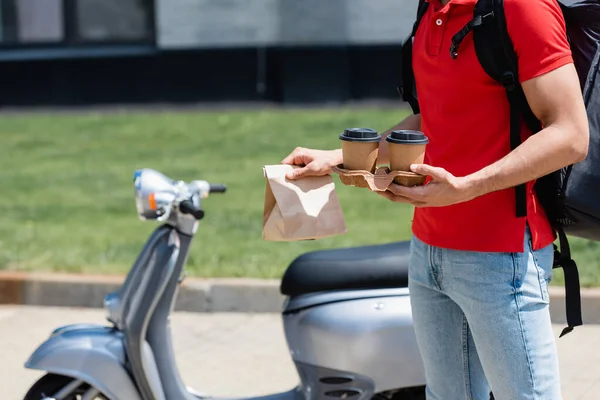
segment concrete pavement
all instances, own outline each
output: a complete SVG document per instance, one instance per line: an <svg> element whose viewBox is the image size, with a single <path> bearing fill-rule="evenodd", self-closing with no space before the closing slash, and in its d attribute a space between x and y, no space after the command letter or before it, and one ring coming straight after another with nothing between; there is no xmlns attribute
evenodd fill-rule
<svg viewBox="0 0 600 400"><path fill-rule="evenodd" d="M172 318L173 334L179 367L184 380L187 384L202 392L225 396L258 395L291 388L296 384L297 379L294 367L289 358L279 315L275 314L228 313L196 313L178 312ZM23 368L24 362L39 343L46 339L50 332L58 326L73 323L105 323L104 312L98 309L21 306L0 306L0 387L2 400L21 400L28 388L41 374Z"/></svg>
<svg viewBox="0 0 600 400"><path fill-rule="evenodd" d="M172 320L176 354L181 372L186 383L200 391L222 396L259 395L292 388L297 382L295 369L289 358L279 315L275 313L198 313L176 312ZM103 310L91 309L24 306L0 306L0 386L3 394L1 399L14 400L22 399L29 386L41 375L37 372L24 370L23 364L36 346L57 326L77 322L104 323ZM597 400L600 395L600 325L585 325L558 341L564 392L564 400ZM564 325L555 325L555 332L557 337Z"/></svg>

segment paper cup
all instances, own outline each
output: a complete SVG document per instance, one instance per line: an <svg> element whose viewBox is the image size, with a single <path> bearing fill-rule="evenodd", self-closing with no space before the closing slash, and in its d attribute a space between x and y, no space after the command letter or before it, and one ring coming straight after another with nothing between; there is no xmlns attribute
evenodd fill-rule
<svg viewBox="0 0 600 400"><path fill-rule="evenodd" d="M344 168L350 170L364 170L373 173L375 172L379 146L381 137L376 131L366 128L351 128L344 131L339 137L342 142L343 164Z"/></svg>
<svg viewBox="0 0 600 400"><path fill-rule="evenodd" d="M402 130L400 131L393 131L385 138L389 145L390 170L395 171L401 171L410 172L410 165L423 163L428 139L422 132L410 130Z"/></svg>

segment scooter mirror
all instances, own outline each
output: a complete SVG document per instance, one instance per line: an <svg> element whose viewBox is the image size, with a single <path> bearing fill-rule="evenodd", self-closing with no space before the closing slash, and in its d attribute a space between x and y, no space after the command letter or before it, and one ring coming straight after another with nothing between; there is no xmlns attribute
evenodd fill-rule
<svg viewBox="0 0 600 400"><path fill-rule="evenodd" d="M135 197L137 212L140 219L145 220L151 220L164 221L169 218L173 205L178 193L178 182L177 182L154 170L150 169L141 169L135 171L133 176L135 192Z"/></svg>

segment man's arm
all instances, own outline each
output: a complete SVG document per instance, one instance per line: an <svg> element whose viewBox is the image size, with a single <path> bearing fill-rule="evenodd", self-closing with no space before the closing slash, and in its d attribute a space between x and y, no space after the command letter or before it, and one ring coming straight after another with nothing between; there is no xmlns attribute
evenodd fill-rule
<svg viewBox="0 0 600 400"><path fill-rule="evenodd" d="M559 6L555 0L538 0L534 2L525 2L518 0L506 0L504 4L508 31L511 37L519 60L519 76L523 81L522 86L532 111L542 123L543 130L526 141L518 148L503 159L470 177L480 186L482 193L508 188L537 178L566 166L583 160L587 154L589 131L587 118L577 74L573 64L567 36L565 23Z"/></svg>
<svg viewBox="0 0 600 400"><path fill-rule="evenodd" d="M491 192L508 188L530 181L574 163L579 162L586 158L589 142L589 129L587 116L576 71L573 64L568 64L551 72L529 80L521 84L532 110L541 122L544 129L526 140L519 147L497 162L467 177L470 186L474 191L475 197Z"/></svg>
<svg viewBox="0 0 600 400"><path fill-rule="evenodd" d="M394 130L421 130L421 114L412 115L412 114L399 123L381 134L382 137L378 153L377 165L389 164L389 146L386 137Z"/></svg>
<svg viewBox="0 0 600 400"><path fill-rule="evenodd" d="M405 187L394 184L390 185L389 192L376 192L392 201L409 203L417 207L440 207L468 201L488 193L513 187L533 180L571 164L581 161L586 157L589 143L589 126L577 75L574 67L571 63L522 83L523 88L532 110L542 123L544 129L524 141L520 146L498 161L472 174L457 178L442 168L421 164L412 167L413 172L431 176L431 182L425 186Z"/></svg>
<svg viewBox="0 0 600 400"><path fill-rule="evenodd" d="M456 177L441 168L422 164L410 168L415 172L431 176L429 184L411 189L392 184L389 193L381 194L394 201L407 202L419 207L444 206L467 201L488 193L513 187L533 180L586 158L589 142L589 128L578 77L574 66L567 36L565 23L559 4L554 0L539 0L527 2L519 0L505 0L504 5L508 31L518 58L519 75L528 102L534 113L542 123L544 129L526 140L516 149L500 160L468 176Z"/></svg>

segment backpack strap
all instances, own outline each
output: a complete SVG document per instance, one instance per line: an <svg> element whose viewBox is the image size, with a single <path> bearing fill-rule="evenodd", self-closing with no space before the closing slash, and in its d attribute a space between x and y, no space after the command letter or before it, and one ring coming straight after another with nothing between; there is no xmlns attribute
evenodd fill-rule
<svg viewBox="0 0 600 400"><path fill-rule="evenodd" d="M416 86L412 62L413 41L421 21L428 8L429 3L424 0L419 0L416 19L413 25L411 33L402 46L402 80L401 84L397 89L403 101L408 102L414 114L420 114L420 109L416 92Z"/></svg>
<svg viewBox="0 0 600 400"><path fill-rule="evenodd" d="M579 326L583 324L582 317L580 291L580 283L577 265L571 256L570 248L567 237L563 229L557 229L560 246L560 253L555 245L554 268L562 267L564 274L565 287L566 315L568 327L564 328L560 336L561 337L571 332L575 326Z"/></svg>
<svg viewBox="0 0 600 400"><path fill-rule="evenodd" d="M503 0L479 0L475 7L473 20L454 36L450 51L453 58L458 57L458 51L460 44L466 35L473 31L474 45L478 60L485 71L491 78L503 85L510 105L510 143L512 151L521 144L521 117L534 135L542 129L541 124L531 109L519 81L518 66L518 60L507 29ZM576 263L571 256L569 244L565 233L555 220L553 215L549 215L552 224L557 231L560 241L560 252L555 248L554 268L562 267L565 275L565 296L567 320L568 327L563 330L561 337L572 331L574 327L582 324L580 297L580 282ZM523 217L527 215L526 204L526 189L524 184L515 187L517 217ZM539 186L544 186L550 195L556 184L552 182L553 176L549 175L539 179ZM541 204L545 200L540 198Z"/></svg>
<svg viewBox="0 0 600 400"><path fill-rule="evenodd" d="M516 149L521 143L521 114L534 134L541 130L541 125L529 107L525 96L518 79L518 62L506 25L503 0L479 0L475 8L475 16L493 16L487 19L488 23L483 23L474 34L474 43L478 59L483 68L488 75L503 85L510 105L510 142L511 150ZM526 188L524 183L515 187L516 205L516 217L523 217L527 215L526 200Z"/></svg>
<svg viewBox="0 0 600 400"><path fill-rule="evenodd" d="M452 37L452 45L450 50L452 59L456 59L458 56L458 50L461 43L472 30L482 25L489 19L494 17L493 11L488 13L484 15L476 13L473 19L469 22L457 33Z"/></svg>

